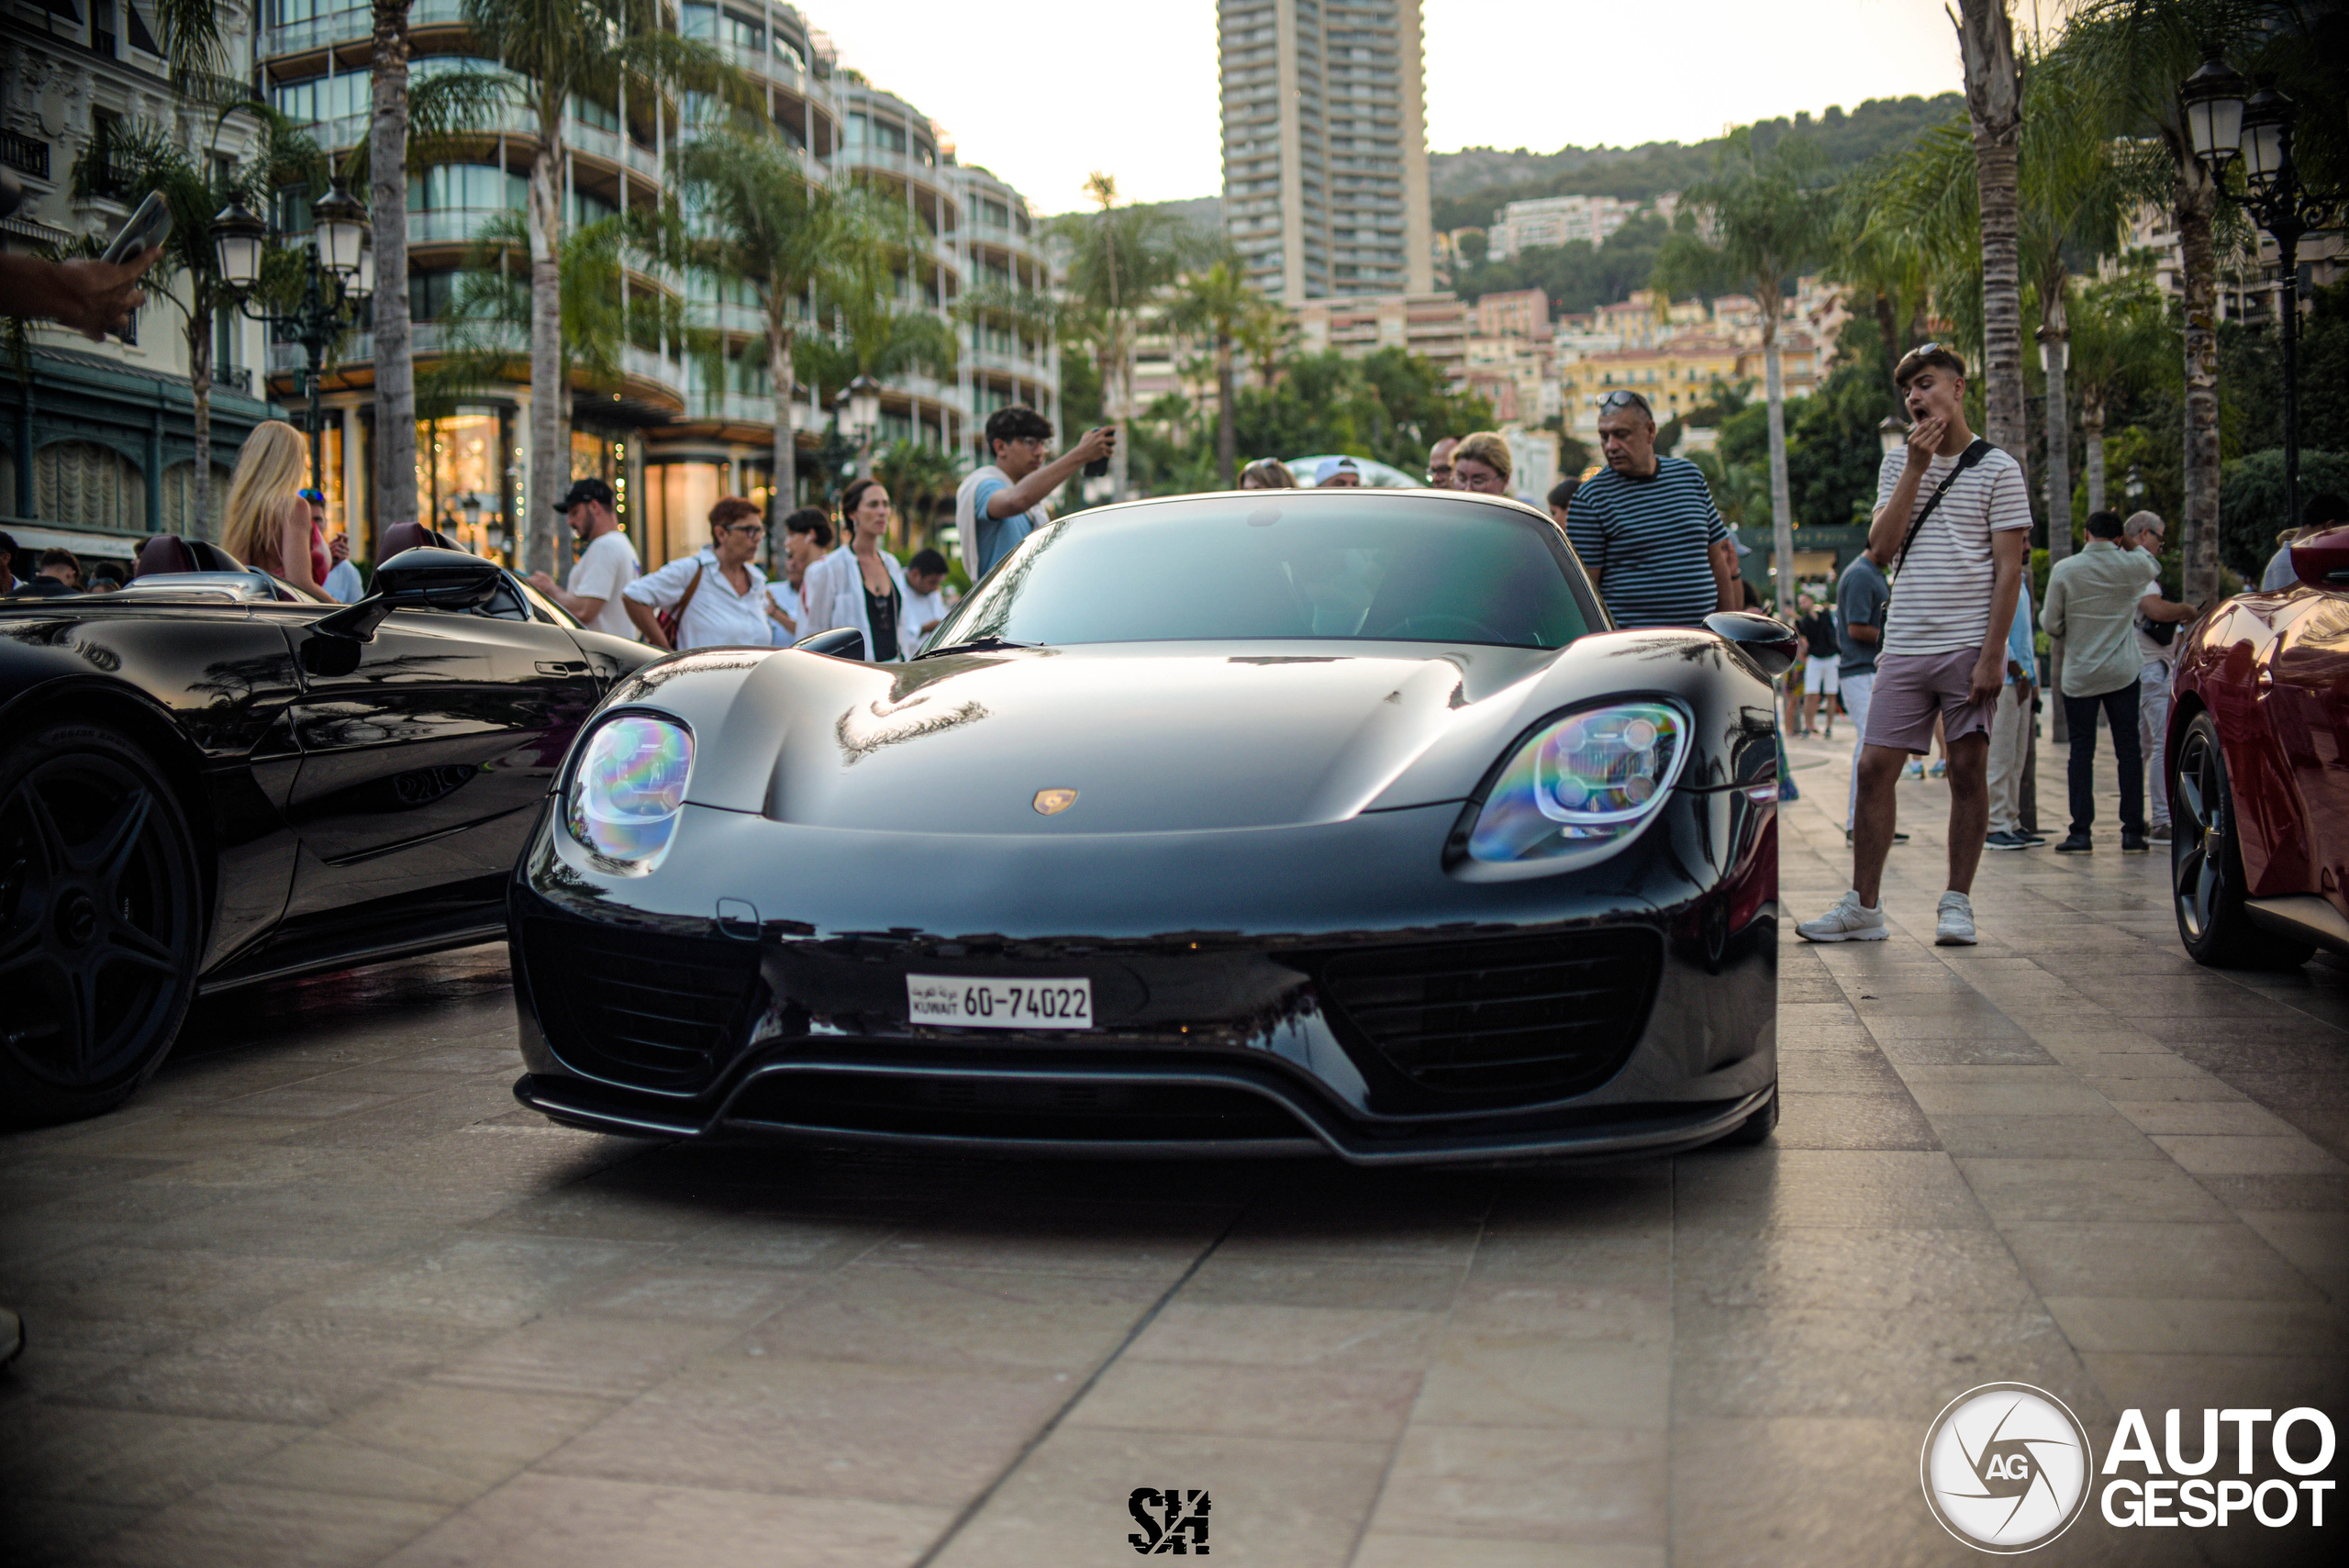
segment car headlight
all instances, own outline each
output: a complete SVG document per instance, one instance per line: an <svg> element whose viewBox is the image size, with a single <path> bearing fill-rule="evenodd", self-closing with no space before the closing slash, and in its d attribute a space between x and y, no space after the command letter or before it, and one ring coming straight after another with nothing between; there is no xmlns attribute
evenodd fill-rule
<svg viewBox="0 0 2349 1568"><path fill-rule="evenodd" d="M1689 750L1689 720L1678 707L1645 700L1580 711L1550 722L1523 743L1498 775L1469 836L1466 851L1475 861L1505 863L1543 859L1627 838L1663 806Z"/></svg>
<svg viewBox="0 0 2349 1568"><path fill-rule="evenodd" d="M572 837L585 849L608 859L649 867L667 847L675 831L692 767L695 748L691 732L679 723L643 714L622 714L599 725L586 740L564 800L563 821Z"/></svg>

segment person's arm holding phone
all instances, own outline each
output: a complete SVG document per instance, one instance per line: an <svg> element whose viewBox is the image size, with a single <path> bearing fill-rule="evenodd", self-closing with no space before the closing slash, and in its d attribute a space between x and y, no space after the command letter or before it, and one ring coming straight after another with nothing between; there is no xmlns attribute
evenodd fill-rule
<svg viewBox="0 0 2349 1568"><path fill-rule="evenodd" d="M998 520L1029 511L1053 493L1069 477L1090 463L1107 460L1114 451L1117 437L1116 427L1108 426L1091 428L1069 451L1042 465L1016 483L990 495L985 506L988 517Z"/></svg>
<svg viewBox="0 0 2349 1568"><path fill-rule="evenodd" d="M161 254L160 243L119 263L93 258L59 262L25 255L0 253L0 311L29 319L54 319L95 340L124 328L130 315L145 299L137 283Z"/></svg>

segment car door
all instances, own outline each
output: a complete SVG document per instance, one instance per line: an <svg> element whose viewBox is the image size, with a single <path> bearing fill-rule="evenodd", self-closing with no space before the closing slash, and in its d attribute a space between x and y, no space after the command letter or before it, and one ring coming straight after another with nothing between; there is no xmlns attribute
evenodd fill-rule
<svg viewBox="0 0 2349 1568"><path fill-rule="evenodd" d="M400 607L385 618L349 674L304 673L304 692L289 715L302 760L286 811L306 849L287 914L298 917L454 887L500 877L512 869L569 741L601 695L602 684L565 629L540 615L508 587L482 613Z"/></svg>
<svg viewBox="0 0 2349 1568"><path fill-rule="evenodd" d="M2264 699L2300 799L2313 879L2307 891L2321 893L2346 915L2349 910L2349 592L2320 588L2281 630L2268 667L2272 681Z"/></svg>

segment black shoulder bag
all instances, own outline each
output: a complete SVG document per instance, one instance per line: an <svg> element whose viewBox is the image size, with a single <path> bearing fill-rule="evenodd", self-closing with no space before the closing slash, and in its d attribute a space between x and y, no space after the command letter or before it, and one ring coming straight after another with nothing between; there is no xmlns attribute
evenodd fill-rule
<svg viewBox="0 0 2349 1568"><path fill-rule="evenodd" d="M1926 502L1914 517L1893 565L1893 572L1896 578L1924 523L1959 477L1994 449L1986 439L1977 437L1959 456L1954 468L1940 483Z"/></svg>

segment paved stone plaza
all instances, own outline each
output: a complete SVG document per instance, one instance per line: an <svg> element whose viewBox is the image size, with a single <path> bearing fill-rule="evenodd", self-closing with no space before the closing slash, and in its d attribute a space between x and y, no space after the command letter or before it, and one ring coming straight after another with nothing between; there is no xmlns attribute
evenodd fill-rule
<svg viewBox="0 0 2349 1568"><path fill-rule="evenodd" d="M2349 1407L2349 967L2327 959L2281 976L2200 971L2178 949L2159 856L2122 859L2109 812L2094 859L1991 853L1976 888L1982 946L1931 947L1946 791L1905 782L1888 943L1816 950L1791 933L1845 887L1842 745L1797 744L1804 799L1783 813L1782 1128L1772 1147L1609 1167L1363 1173L1332 1163L1028 1164L824 1152L676 1149L554 1129L509 1098L518 1066L502 948L223 998L129 1110L0 1143L0 1299L26 1315L30 1348L0 1379L0 1558L11 1562L531 1568L1103 1564L1131 1561L1135 1487L1208 1489L1215 1561L1283 1568L1978 1562L1927 1513L1917 1480L1926 1424L1965 1388L2011 1379L2058 1394L2104 1444L2121 1408L2231 1407ZM2091 1508L2039 1562L2263 1563L2313 1559L2324 1536L2299 1529L2116 1530ZM2043 753L2041 826L2061 829L2061 760Z"/></svg>

